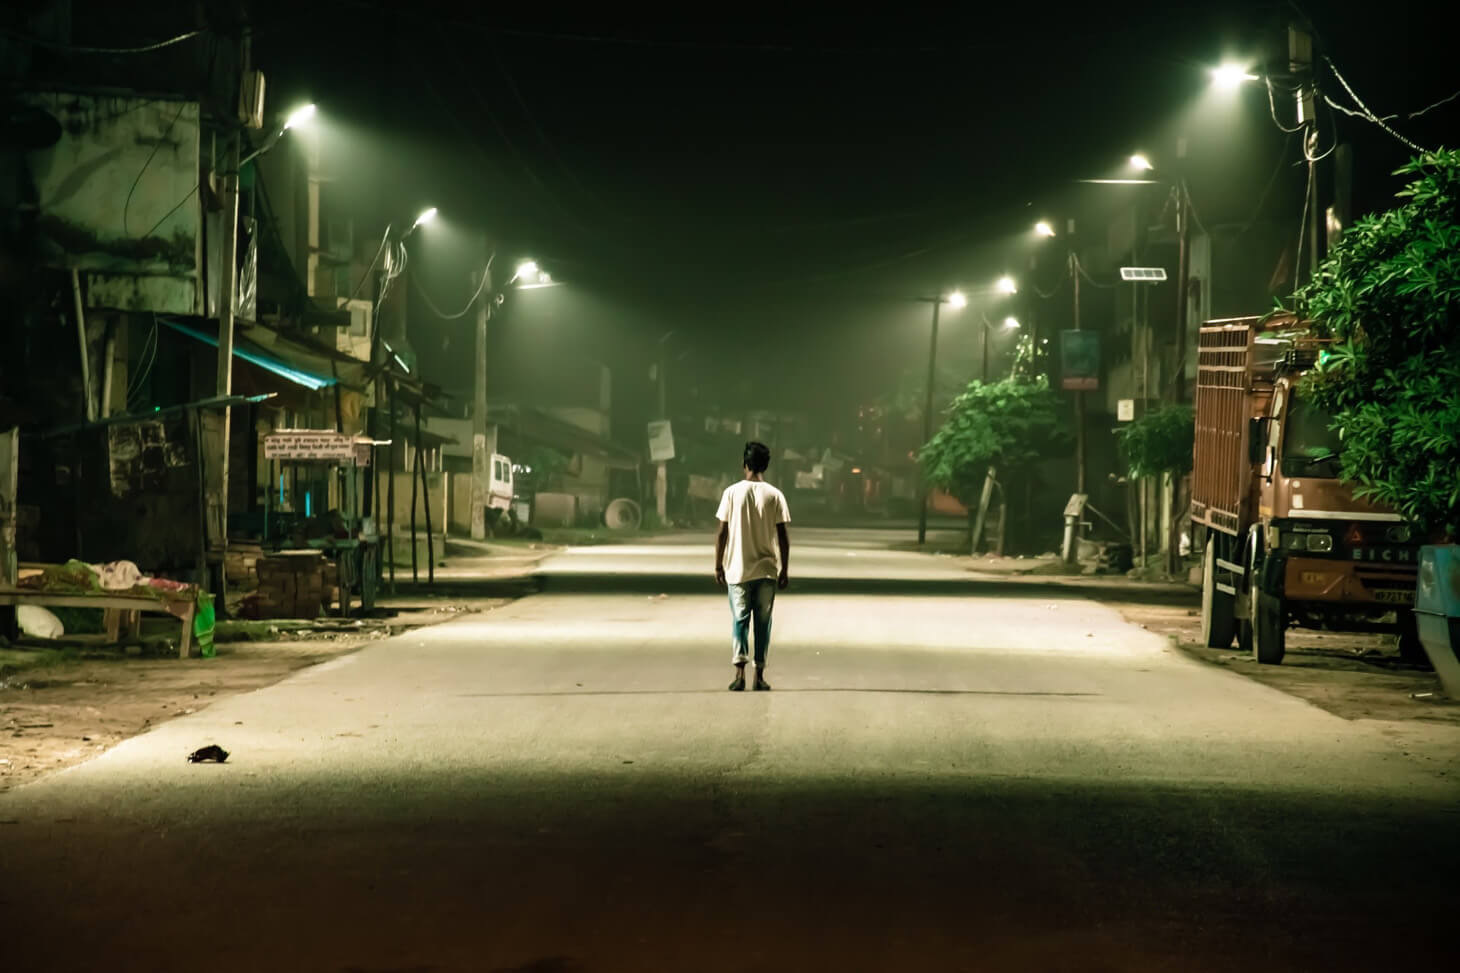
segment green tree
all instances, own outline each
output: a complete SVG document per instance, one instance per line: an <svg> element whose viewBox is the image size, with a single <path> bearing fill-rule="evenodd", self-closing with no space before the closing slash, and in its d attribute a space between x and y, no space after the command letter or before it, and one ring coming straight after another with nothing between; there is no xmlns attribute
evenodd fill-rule
<svg viewBox="0 0 1460 973"><path fill-rule="evenodd" d="M1460 534L1460 301L1460 151L1444 150L1420 155L1395 173L1413 177L1391 210L1359 220L1349 227L1313 280L1295 294L1296 308L1336 341L1304 383L1304 394L1331 414L1342 441L1340 477L1356 485L1355 493L1394 508L1423 530Z"/></svg>
<svg viewBox="0 0 1460 973"><path fill-rule="evenodd" d="M970 544L979 498L987 472L992 467L1009 473L1021 471L1055 451L1062 440L1058 428L1057 400L1043 375L1031 379L1011 377L987 384L974 380L953 401L940 428L918 454L928 482L952 494L969 509Z"/></svg>
<svg viewBox="0 0 1460 973"><path fill-rule="evenodd" d="M1190 406L1168 405L1153 410L1118 430L1117 437L1131 477L1138 478L1166 474L1181 475L1192 471L1194 451L1194 411Z"/></svg>

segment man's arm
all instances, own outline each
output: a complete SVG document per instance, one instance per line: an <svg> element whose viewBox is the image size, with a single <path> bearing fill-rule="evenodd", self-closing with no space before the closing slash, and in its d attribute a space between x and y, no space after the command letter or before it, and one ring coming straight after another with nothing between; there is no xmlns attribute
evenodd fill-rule
<svg viewBox="0 0 1460 973"><path fill-rule="evenodd" d="M778 587L784 589L788 587L789 581L788 566L789 562L790 546L787 522L777 523L777 534L780 556L780 572L778 582Z"/></svg>
<svg viewBox="0 0 1460 973"><path fill-rule="evenodd" d="M715 542L715 553L714 574L717 584L724 586L726 582L724 570L724 556L728 541L728 523L720 520Z"/></svg>

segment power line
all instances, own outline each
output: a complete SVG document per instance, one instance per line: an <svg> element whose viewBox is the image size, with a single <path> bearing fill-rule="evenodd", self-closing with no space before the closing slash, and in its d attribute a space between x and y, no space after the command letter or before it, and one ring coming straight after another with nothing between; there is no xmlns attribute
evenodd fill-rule
<svg viewBox="0 0 1460 973"><path fill-rule="evenodd" d="M128 224L128 218L130 202L143 176L147 171L162 145L166 142L177 123L181 115L190 104L185 101L180 103L177 111L173 116L167 128L156 142L143 165L135 177L124 202L123 217L123 225L124 235L129 233Z"/></svg>
<svg viewBox="0 0 1460 973"><path fill-rule="evenodd" d="M137 47L121 48L85 46L53 41L4 28L0 28L1 33L38 47L75 53L107 55L133 55L147 53L165 48L205 34L207 30L201 29L192 31L158 42Z"/></svg>
<svg viewBox="0 0 1460 973"><path fill-rule="evenodd" d="M1450 102L1460 97L1460 89L1448 96L1439 100L1428 106L1415 112L1410 113L1407 117L1410 119L1415 119L1427 113L1432 110Z"/></svg>
<svg viewBox="0 0 1460 973"><path fill-rule="evenodd" d="M1323 59L1344 89L1363 112L1365 118L1378 126L1399 141L1414 151L1422 153L1428 151L1396 131L1370 109L1356 93L1339 70L1331 58L1325 55Z"/></svg>
<svg viewBox="0 0 1460 973"><path fill-rule="evenodd" d="M441 310L430 297L424 287L418 287L417 291L431 310L440 318L444 320L455 320L463 317L472 310L487 285L493 255L488 261L481 275L481 279L475 292L461 311L449 314Z"/></svg>

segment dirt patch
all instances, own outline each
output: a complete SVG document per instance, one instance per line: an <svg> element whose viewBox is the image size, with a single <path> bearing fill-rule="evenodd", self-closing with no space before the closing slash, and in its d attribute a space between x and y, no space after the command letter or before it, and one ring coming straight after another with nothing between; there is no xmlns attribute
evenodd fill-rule
<svg viewBox="0 0 1460 973"><path fill-rule="evenodd" d="M1282 665L1258 665L1247 652L1209 649L1200 645L1200 620L1197 594L1193 591L1190 605L1109 602L1130 622L1170 638L1183 653L1206 664L1223 667L1304 700L1342 718L1351 720L1422 721L1460 727L1460 703L1447 699L1434 672L1406 663L1399 656L1394 636L1290 629L1287 634L1287 651Z"/></svg>
<svg viewBox="0 0 1460 973"><path fill-rule="evenodd" d="M394 617L356 624L344 620L307 627L302 623L247 622L224 630L215 658L182 660L165 655L133 656L123 649L73 646L0 651L0 792L25 784L49 773L82 762L166 720L198 711L216 701L274 684L296 670L328 661L408 630L446 621L467 612L484 611L509 603L507 598L478 598L428 604L401 604Z"/></svg>

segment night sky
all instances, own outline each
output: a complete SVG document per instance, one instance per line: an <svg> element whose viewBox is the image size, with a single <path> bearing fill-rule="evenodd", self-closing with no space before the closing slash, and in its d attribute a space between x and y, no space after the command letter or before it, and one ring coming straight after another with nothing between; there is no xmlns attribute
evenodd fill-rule
<svg viewBox="0 0 1460 973"><path fill-rule="evenodd" d="M647 393L645 357L670 328L686 383L733 387L768 407L799 407L875 393L926 352L926 308L911 298L955 285L975 292L1003 272L1026 269L1031 222L1122 205L1113 195L1094 203L1074 179L1113 174L1134 149L1174 165L1178 136L1189 142L1184 168L1206 224L1290 218L1296 232L1303 182L1299 148L1273 125L1260 84L1219 105L1211 104L1206 69L1229 57L1253 62L1273 55L1296 5L1281 3L1017 5L997 14L968 5L958 14L885 6L874 16L708 7L679 19L520 5L521 11L422 3L324 0L254 5L256 63L269 74L271 106L314 99L324 122L347 141L363 224L405 219L427 203L441 207L443 228L414 255L420 283L445 303L462 303L486 232L503 268L529 253L566 285L505 310L500 327L518 328L513 353L540 357L568 344L616 364L644 362L620 379L620 389ZM1305 5L1325 48L1360 94L1381 114L1411 111L1460 89L1445 4L1312 4ZM1375 126L1328 112L1333 130L1355 146L1361 204L1381 206L1396 186L1387 175L1407 151ZM1428 144L1454 143L1460 102L1395 125ZM457 384L468 346L445 324L421 352ZM968 350L974 331L950 325L950 362Z"/></svg>

